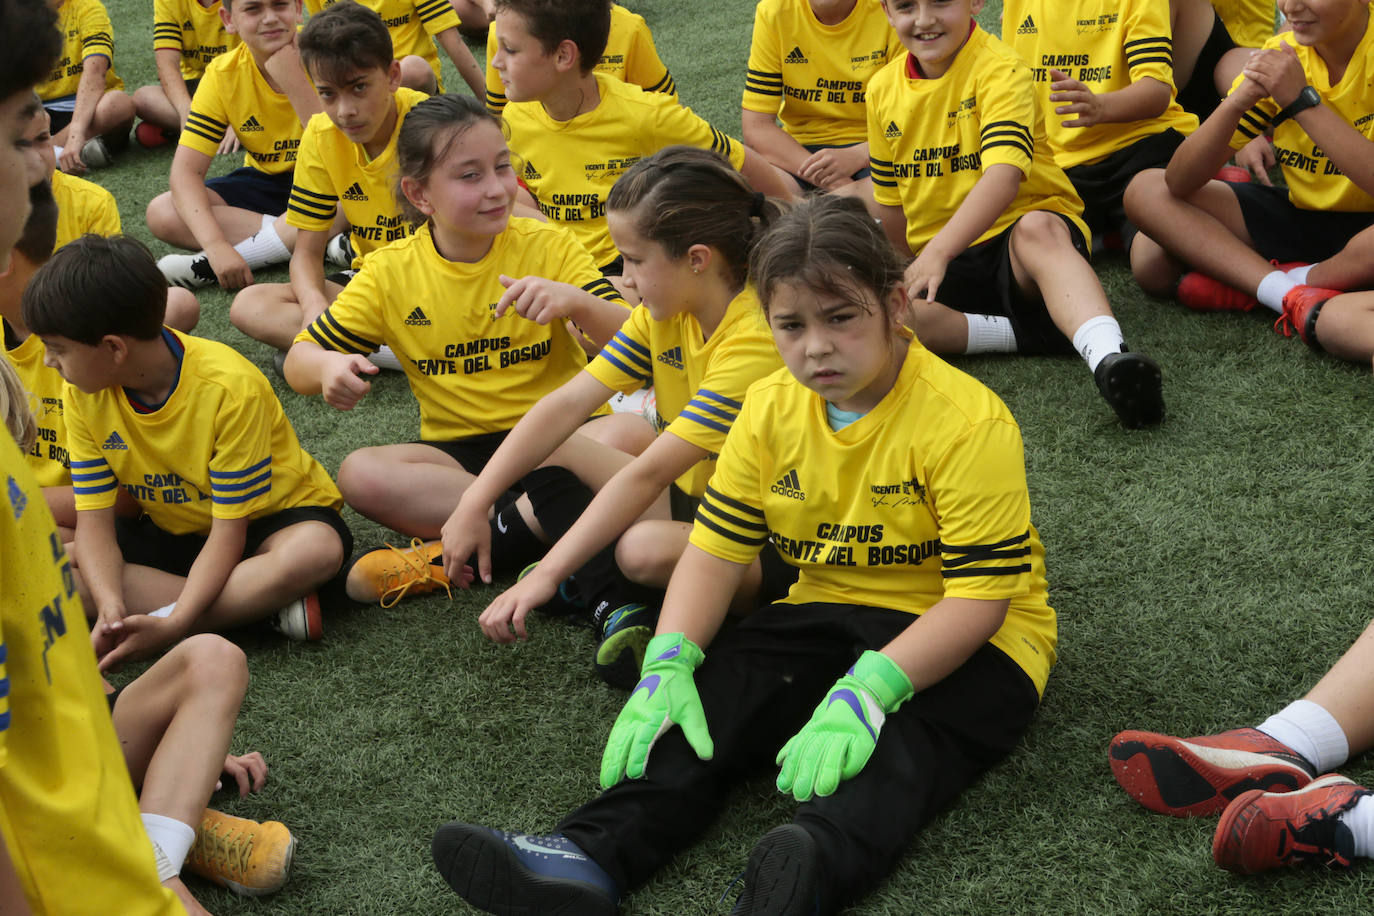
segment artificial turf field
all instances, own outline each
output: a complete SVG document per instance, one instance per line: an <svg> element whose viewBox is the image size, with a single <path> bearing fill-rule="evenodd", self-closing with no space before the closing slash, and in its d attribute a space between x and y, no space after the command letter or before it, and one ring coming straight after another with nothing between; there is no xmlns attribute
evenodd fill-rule
<svg viewBox="0 0 1374 916"><path fill-rule="evenodd" d="M1368 368L1337 363L1273 333L1260 315L1197 315L1141 295L1120 258L1108 256L1097 267L1132 347L1153 354L1163 368L1169 419L1157 431L1122 431L1079 360L980 358L955 361L1001 394L1021 424L1035 521L1046 546L1052 603L1059 613L1060 655L1037 720L1021 748L922 833L890 880L850 912L858 914L967 913L1329 913L1366 911L1371 876L1310 869L1240 880L1214 867L1208 854L1215 819L1177 820L1151 815L1125 797L1110 776L1104 749L1114 732L1134 726L1191 735L1257 723L1308 688L1369 621L1367 578L1374 563L1365 503L1374 489L1374 437L1368 421L1374 389ZM291 880L282 893L260 900L237 898L192 877L191 889L216 914L417 914L466 912L430 863L428 845L434 826L452 818L541 833L594 792L602 744L625 695L603 685L591 671L591 633L558 621L534 620L531 642L511 648L486 642L474 622L493 590L409 600L389 610L330 602L324 642L302 646L259 631L240 634L253 677L232 748L261 750L272 768L267 789L243 802L222 792L211 804L241 816L285 821L300 841ZM752 19L749 0L628 0L648 20L685 103L738 137L739 99ZM728 912L732 899L721 900L757 836L789 818L794 805L764 776L739 788L718 825L648 885L626 895L624 912L681 916ZM387 373L357 410L343 414L292 392L270 371L270 351L228 324L228 294L204 292L199 333L237 346L271 378L303 442L332 472L354 447L415 439L419 416L403 378ZM171 150L131 150L93 178L117 194L126 232L151 242L142 221L146 202L165 188ZM107 0L117 36L117 69L130 89L154 81L149 0ZM360 549L397 537L349 512ZM979 20L997 32L1000 0L990 0ZM1374 777L1362 758L1342 770L1359 781ZM464 86L445 60L449 88ZM283 269L259 278L285 281Z"/></svg>

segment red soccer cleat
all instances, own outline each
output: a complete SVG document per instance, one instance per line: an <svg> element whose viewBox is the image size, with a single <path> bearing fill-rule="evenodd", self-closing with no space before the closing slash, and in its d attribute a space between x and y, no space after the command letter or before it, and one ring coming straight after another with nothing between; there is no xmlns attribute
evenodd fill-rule
<svg viewBox="0 0 1374 916"><path fill-rule="evenodd" d="M1231 183L1249 183L1253 180L1250 171L1244 167L1233 165L1225 165L1220 168L1213 177L1214 179Z"/></svg>
<svg viewBox="0 0 1374 916"><path fill-rule="evenodd" d="M1183 738L1142 731L1121 731L1109 745L1109 760L1115 778L1128 794L1150 810L1179 817L1209 815L1221 811L1231 800L1248 790L1291 791L1307 785L1313 778L1310 764L1299 754L1255 728L1242 728L1210 736Z"/></svg>
<svg viewBox="0 0 1374 916"><path fill-rule="evenodd" d="M1344 777L1332 774L1313 782L1301 790L1281 793L1267 793L1257 789L1241 794L1227 807L1218 824L1213 843L1213 858L1220 867L1241 874L1252 874L1275 868L1310 862L1320 864L1350 866L1354 851L1354 839L1350 830L1338 819L1363 797L1374 794Z"/></svg>
<svg viewBox="0 0 1374 916"><path fill-rule="evenodd" d="M1321 350L1315 330L1320 311L1329 299L1342 293L1338 290L1302 285L1295 287L1284 296L1281 315L1276 321L1274 326L1275 332L1289 338L1296 332L1300 339L1314 349Z"/></svg>
<svg viewBox="0 0 1374 916"><path fill-rule="evenodd" d="M1198 271L1191 271L1182 276L1177 286L1176 299L1192 310L1209 312L1232 311L1249 312L1259 303L1256 298Z"/></svg>
<svg viewBox="0 0 1374 916"><path fill-rule="evenodd" d="M146 121L142 121L134 128L134 138L138 145L146 149L154 149L167 145L171 139L163 128Z"/></svg>

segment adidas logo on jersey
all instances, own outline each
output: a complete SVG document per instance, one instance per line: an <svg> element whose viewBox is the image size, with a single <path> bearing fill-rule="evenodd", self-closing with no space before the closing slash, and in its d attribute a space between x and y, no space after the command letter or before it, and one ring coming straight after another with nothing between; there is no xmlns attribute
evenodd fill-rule
<svg viewBox="0 0 1374 916"><path fill-rule="evenodd" d="M801 486L797 470L794 468L788 472L770 487L771 491L784 496L802 501L806 498Z"/></svg>
<svg viewBox="0 0 1374 916"><path fill-rule="evenodd" d="M100 447L104 450L127 450L127 446L120 436L117 431L113 431Z"/></svg>
<svg viewBox="0 0 1374 916"><path fill-rule="evenodd" d="M894 121L890 121L884 133L885 138L890 139L896 139L902 137L902 131Z"/></svg>
<svg viewBox="0 0 1374 916"><path fill-rule="evenodd" d="M1038 30L1031 16L1027 16L1017 29L1017 34L1025 35L1038 34Z"/></svg>
<svg viewBox="0 0 1374 916"><path fill-rule="evenodd" d="M531 163L527 162L523 171L522 176L525 180L538 180L542 178L541 174L537 171Z"/></svg>
<svg viewBox="0 0 1374 916"><path fill-rule="evenodd" d="M185 30L194 30L194 24L192 20L188 19L183 22L182 27Z"/></svg>
<svg viewBox="0 0 1374 916"><path fill-rule="evenodd" d="M412 311L404 320L404 325L411 326L430 326L431 322L418 305Z"/></svg>
<svg viewBox="0 0 1374 916"><path fill-rule="evenodd" d="M342 199L353 201L366 201L369 199L367 195L363 190L358 182L355 182L340 195Z"/></svg>
<svg viewBox="0 0 1374 916"><path fill-rule="evenodd" d="M809 62L807 58L798 46L795 46L787 55L784 62L791 64L805 64Z"/></svg>
<svg viewBox="0 0 1374 916"><path fill-rule="evenodd" d="M18 520L24 512L28 502L28 498L14 477L8 475L7 492L14 518Z"/></svg>
<svg viewBox="0 0 1374 916"><path fill-rule="evenodd" d="M265 129L258 121L255 116L250 116L247 120L242 123L239 128L239 133L248 132L261 132Z"/></svg>
<svg viewBox="0 0 1374 916"><path fill-rule="evenodd" d="M682 348L680 346L671 348L659 354L657 358L658 361L675 369L680 370L684 368Z"/></svg>

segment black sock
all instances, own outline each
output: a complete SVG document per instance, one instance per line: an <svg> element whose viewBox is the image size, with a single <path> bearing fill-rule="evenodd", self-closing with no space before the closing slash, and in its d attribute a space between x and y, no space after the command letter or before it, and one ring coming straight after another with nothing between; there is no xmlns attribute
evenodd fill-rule
<svg viewBox="0 0 1374 916"><path fill-rule="evenodd" d="M520 514L513 500L497 511L490 521L492 577L504 577L517 574L531 563L537 561L546 552L547 547L531 530Z"/></svg>

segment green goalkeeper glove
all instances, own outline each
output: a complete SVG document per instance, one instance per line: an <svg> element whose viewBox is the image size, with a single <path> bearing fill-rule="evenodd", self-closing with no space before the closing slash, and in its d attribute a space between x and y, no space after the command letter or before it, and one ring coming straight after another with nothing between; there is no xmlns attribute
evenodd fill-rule
<svg viewBox="0 0 1374 916"><path fill-rule="evenodd" d="M626 777L642 778L653 744L675 724L681 727L687 740L700 759L711 760L714 749L694 680L694 672L704 659L703 651L681 633L659 634L648 643L640 680L616 720L604 751L600 775L601 786L608 789Z"/></svg>
<svg viewBox="0 0 1374 916"><path fill-rule="evenodd" d="M893 712L914 693L911 681L898 665L881 652L867 650L847 673L839 679L807 723L780 751L775 761L782 768L775 784L780 792L793 794L798 801L808 801L814 794L824 796L832 795L841 781L851 779L859 773L871 757L887 714Z"/></svg>

